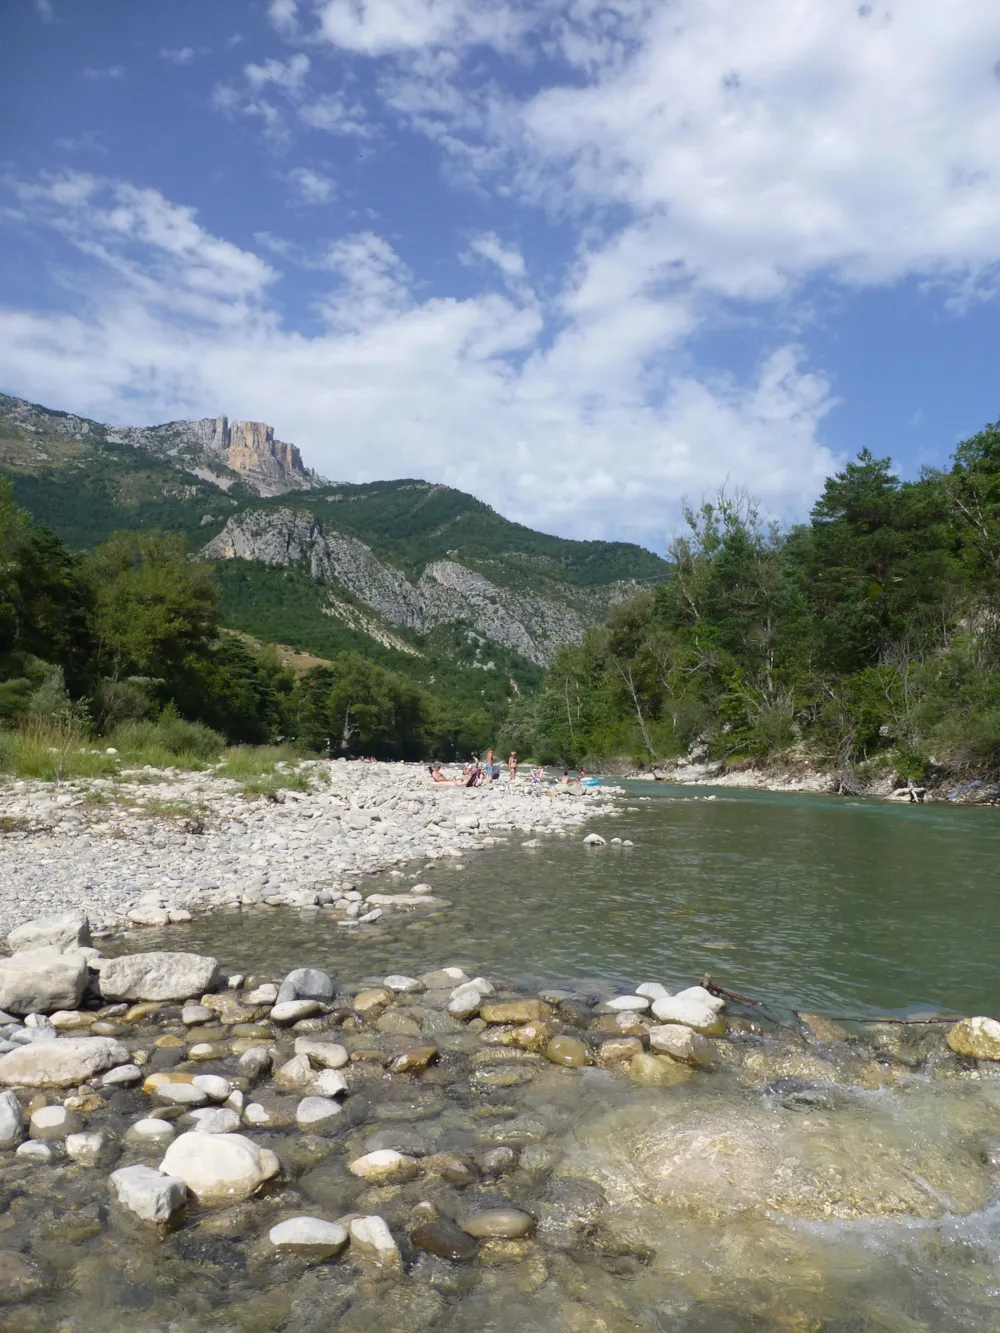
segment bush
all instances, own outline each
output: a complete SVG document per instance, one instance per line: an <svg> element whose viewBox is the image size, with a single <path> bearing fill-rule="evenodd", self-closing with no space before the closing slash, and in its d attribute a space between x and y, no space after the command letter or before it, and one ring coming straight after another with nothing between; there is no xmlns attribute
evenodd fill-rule
<svg viewBox="0 0 1000 1333"><path fill-rule="evenodd" d="M40 719L28 722L16 729L0 729L0 772L20 778L32 778L44 781L60 781L78 777L91 778L113 774L117 769L116 757L94 747L81 723L71 717L62 720Z"/></svg>
<svg viewBox="0 0 1000 1333"><path fill-rule="evenodd" d="M149 765L160 768L175 767L197 770L207 767L210 762L218 758L224 747L224 738L203 724L184 721L169 710L165 710L158 720L133 720L121 723L105 739L105 743L117 749L123 763L130 765Z"/></svg>

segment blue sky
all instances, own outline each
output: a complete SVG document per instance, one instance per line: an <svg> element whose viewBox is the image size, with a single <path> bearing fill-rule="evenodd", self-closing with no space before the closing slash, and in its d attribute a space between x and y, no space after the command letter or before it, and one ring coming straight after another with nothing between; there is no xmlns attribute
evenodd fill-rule
<svg viewBox="0 0 1000 1333"><path fill-rule="evenodd" d="M971 0L848 3L844 0L514 0L178 0L151 6L125 0L6 0L0 37L4 138L0 151L0 389L119 425L219 414L268 421L325 475L340 481L414 475L467 488L511 517L563 535L632 538L661 550L684 496L696 499L730 479L785 520L804 515L829 471L864 445L893 457L904 476L945 462L954 444L1000 414L996 360L1000 317L1000 7Z"/></svg>

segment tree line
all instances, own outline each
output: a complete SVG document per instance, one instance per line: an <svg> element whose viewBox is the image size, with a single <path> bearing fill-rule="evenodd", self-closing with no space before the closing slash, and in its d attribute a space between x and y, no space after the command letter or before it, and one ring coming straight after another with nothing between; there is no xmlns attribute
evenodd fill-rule
<svg viewBox="0 0 1000 1333"><path fill-rule="evenodd" d="M826 482L807 522L784 530L766 520L748 495L729 491L684 512L685 528L670 544L670 579L619 607L603 627L588 632L580 644L562 648L538 695L515 703L505 726L505 741L543 761L596 764L611 756L630 757L650 767L695 747L722 761L757 762L798 755L849 770L891 769L900 781L925 779L936 769L973 775L1000 767L1000 421L959 445L947 469L925 470L916 482L900 481L889 460L866 451Z"/></svg>
<svg viewBox="0 0 1000 1333"><path fill-rule="evenodd" d="M184 535L159 532L117 532L89 553L75 553L13 502L10 484L0 481L0 727L17 728L35 722L67 720L95 735L108 735L125 722L177 717L206 725L227 742L261 744L283 739L320 753L415 759L434 753L450 759L478 747L496 720L470 701L442 698L356 652L340 653L328 664L297 675L282 660L273 645L257 648L223 628L218 586L211 565L192 558Z"/></svg>

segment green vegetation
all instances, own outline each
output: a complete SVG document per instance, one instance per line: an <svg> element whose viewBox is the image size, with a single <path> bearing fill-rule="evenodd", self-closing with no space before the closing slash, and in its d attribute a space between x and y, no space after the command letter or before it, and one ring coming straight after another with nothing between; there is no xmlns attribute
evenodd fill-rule
<svg viewBox="0 0 1000 1333"><path fill-rule="evenodd" d="M756 505L743 495L727 495L686 513L687 531L671 544L672 579L618 608L603 628L589 632L581 645L562 649L539 694L515 705L504 729L504 740L547 760L596 762L606 756L630 756L649 766L695 747L733 764L807 755L844 771L880 769L901 782L923 780L933 773L974 776L1000 767L1000 422L960 446L949 471L925 473L918 482L900 483L887 461L865 452L827 483L807 523L785 533L761 521Z"/></svg>

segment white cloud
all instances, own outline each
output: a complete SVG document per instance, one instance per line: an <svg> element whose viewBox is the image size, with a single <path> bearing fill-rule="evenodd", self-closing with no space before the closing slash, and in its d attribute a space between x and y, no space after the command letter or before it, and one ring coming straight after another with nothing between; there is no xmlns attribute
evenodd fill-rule
<svg viewBox="0 0 1000 1333"><path fill-rule="evenodd" d="M507 294L487 282L466 298L422 296L420 284L385 238L367 231L333 241L324 260L329 288L316 294L325 329L310 336L283 325L271 301L276 271L256 255L206 233L191 211L153 192L79 173L20 185L17 198L29 226L54 225L97 266L72 313L0 312L0 353L11 387L31 398L120 423L217 413L268 420L325 474L350 480L418 474L468 489L521 521L579 536L628 534L658 544L679 496L739 476L774 507L785 511L811 497L832 461L815 437L830 396L825 381L804 371L793 349L774 350L748 383L666 373L654 396L648 393L645 352L665 336L660 326L629 345L629 315L595 298L577 315L559 305L548 313L518 285L527 281L516 250L490 234L471 243ZM627 344L625 354L613 342L599 349L600 338L616 336ZM268 246L280 263L287 246Z"/></svg>
<svg viewBox="0 0 1000 1333"><path fill-rule="evenodd" d="M284 36L294 36L298 28L297 12L298 8L297 0L270 0L268 7L268 16L273 26Z"/></svg>
<svg viewBox="0 0 1000 1333"><path fill-rule="evenodd" d="M115 80L123 78L125 73L125 68L119 64L107 67L85 66L81 72L84 78L91 80Z"/></svg>
<svg viewBox="0 0 1000 1333"><path fill-rule="evenodd" d="M330 176L302 166L289 172L288 179L293 186L299 201L308 204L320 204L328 201L335 193L335 182Z"/></svg>
<svg viewBox="0 0 1000 1333"><path fill-rule="evenodd" d="M49 23L54 21L54 14L52 0L35 0L35 7L38 14L43 22Z"/></svg>
<svg viewBox="0 0 1000 1333"><path fill-rule="evenodd" d="M270 83L286 89L296 90L301 87L309 71L311 63L309 57L303 53L296 53L286 62L271 58L259 64L250 63L245 66L243 72L251 87L259 89Z"/></svg>
<svg viewBox="0 0 1000 1333"><path fill-rule="evenodd" d="M319 24L322 35L339 47L368 55L380 55L438 45L455 46L486 44L506 50L526 27L528 10L522 13L515 4L499 4L489 0L326 0L319 7Z"/></svg>
<svg viewBox="0 0 1000 1333"><path fill-rule="evenodd" d="M196 57L195 49L187 45L179 48L162 48L159 53L160 57L173 63L182 66L192 63Z"/></svg>
<svg viewBox="0 0 1000 1333"><path fill-rule="evenodd" d="M368 137L376 130L370 125L360 104L349 101L343 92L315 92L307 85L312 63L305 53L294 53L287 61L269 58L259 63L249 63L243 67L245 86L242 90L230 84L217 85L213 95L213 106L229 115L241 115L261 118L266 136L274 143L287 143L291 138L288 110L300 125L338 135ZM264 91L284 102L281 107L263 95Z"/></svg>

